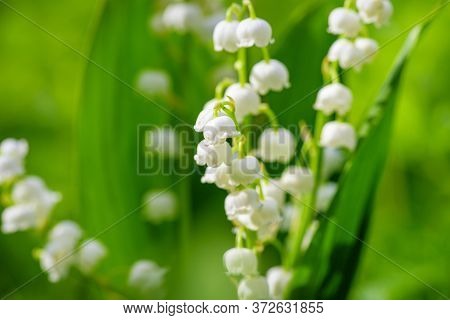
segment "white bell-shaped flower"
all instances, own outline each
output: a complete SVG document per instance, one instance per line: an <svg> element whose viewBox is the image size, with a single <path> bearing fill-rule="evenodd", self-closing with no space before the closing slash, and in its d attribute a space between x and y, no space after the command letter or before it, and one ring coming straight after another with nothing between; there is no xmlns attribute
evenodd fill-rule
<svg viewBox="0 0 450 320"><path fill-rule="evenodd" d="M357 142L356 133L354 129L350 124L336 121L332 121L325 124L322 130L320 140L320 144L322 147L341 148L345 148L352 151L356 148Z"/></svg>
<svg viewBox="0 0 450 320"><path fill-rule="evenodd" d="M237 130L235 124L231 118L227 116L220 116L215 118L210 121L205 125L203 133L205 140L212 144L216 144L224 142L226 139L234 137L240 134Z"/></svg>
<svg viewBox="0 0 450 320"><path fill-rule="evenodd" d="M13 233L30 229L36 227L37 222L36 211L36 205L32 204L19 204L6 208L3 212L1 216L2 224L2 232L6 234Z"/></svg>
<svg viewBox="0 0 450 320"><path fill-rule="evenodd" d="M4 140L3 140L0 145L0 155L5 155L14 158L18 159L22 159L25 158L28 153L29 148L28 143L26 140L22 139L18 140L12 138L8 138Z"/></svg>
<svg viewBox="0 0 450 320"><path fill-rule="evenodd" d="M299 208L297 208L294 204L290 203L286 203L284 207L282 209L282 221L280 226L280 230L286 232L290 231L289 230L294 217L295 217Z"/></svg>
<svg viewBox="0 0 450 320"><path fill-rule="evenodd" d="M25 171L23 163L23 160L19 158L4 154L6 155L0 155L0 184L7 182L8 182L21 175L24 174Z"/></svg>
<svg viewBox="0 0 450 320"><path fill-rule="evenodd" d="M272 129L274 128L265 129L259 138L259 148L258 153L262 160L267 162L271 162L288 163L292 158L295 154L296 148L296 140L293 134L289 130L282 128Z"/></svg>
<svg viewBox="0 0 450 320"><path fill-rule="evenodd" d="M143 200L143 215L146 220L152 223L157 224L168 221L173 221L177 217L178 201L176 194L171 191L165 190L159 190L155 189L149 191L144 195Z"/></svg>
<svg viewBox="0 0 450 320"><path fill-rule="evenodd" d="M223 259L224 260L224 264L229 275L238 276L242 275L245 276L257 275L257 258L255 253L251 249L243 248L232 248L225 252Z"/></svg>
<svg viewBox="0 0 450 320"><path fill-rule="evenodd" d="M253 213L257 210L262 206L258 193L252 189L245 189L245 190L233 192L228 195L225 199L225 209L227 216L229 220L234 220L240 215L249 215Z"/></svg>
<svg viewBox="0 0 450 320"><path fill-rule="evenodd" d="M90 239L81 244L81 245L77 255L77 265L81 272L85 274L91 274L100 263L106 256L107 252L106 248L99 240Z"/></svg>
<svg viewBox="0 0 450 320"><path fill-rule="evenodd" d="M196 31L200 25L203 19L203 15L201 9L198 4L190 3L186 3L182 2L178 3L169 4L164 11L162 16L162 20L166 28L170 29L183 34L189 31Z"/></svg>
<svg viewBox="0 0 450 320"><path fill-rule="evenodd" d="M202 183L211 183L209 184L215 183L217 187L222 189L229 190L233 189L236 186L232 183L231 176L231 166L223 164L218 167L214 168L208 166L204 175L201 180Z"/></svg>
<svg viewBox="0 0 450 320"><path fill-rule="evenodd" d="M284 64L277 60L272 59L269 61L264 60L254 65L251 71L250 78L250 82L252 86L256 91L262 95L267 94L270 90L275 91L280 91L284 89L290 87L289 76L289 72L287 68Z"/></svg>
<svg viewBox="0 0 450 320"><path fill-rule="evenodd" d="M260 164L257 158L253 156L248 156L241 158L233 159L231 163L231 179L235 185L245 185L249 184L253 182L261 176L260 169Z"/></svg>
<svg viewBox="0 0 450 320"><path fill-rule="evenodd" d="M326 115L330 115L334 113L341 115L345 115L350 109L352 104L353 98L352 92L345 86L339 83L334 83L326 86L321 89L317 95L317 99L314 105L314 109L322 111Z"/></svg>
<svg viewBox="0 0 450 320"><path fill-rule="evenodd" d="M354 68L357 70L359 70L364 60L363 52L358 49L353 42L347 39L342 38L335 41L330 48L327 56L329 60L333 62L336 61L338 62L341 68L345 69Z"/></svg>
<svg viewBox="0 0 450 320"><path fill-rule="evenodd" d="M194 159L198 165L202 166L206 165L209 167L217 167L224 163L230 165L232 156L232 151L231 147L228 142L224 141L223 143L212 144L205 140L202 140L197 147L197 153L194 157Z"/></svg>
<svg viewBox="0 0 450 320"><path fill-rule="evenodd" d="M272 40L272 29L269 23L263 19L257 18L248 18L241 21L238 26L236 33L238 41L240 47L250 47L254 46L261 47L265 47L269 45Z"/></svg>
<svg viewBox="0 0 450 320"><path fill-rule="evenodd" d="M40 252L40 265L42 270L48 273L48 278L50 282L55 283L67 277L69 273L70 269L76 261L75 256L75 247L73 244L66 241L50 241Z"/></svg>
<svg viewBox="0 0 450 320"><path fill-rule="evenodd" d="M275 200L277 202L279 209L283 208L285 201L286 196L285 191L284 191L280 181L272 179L270 180L261 182L262 191L265 198L271 198Z"/></svg>
<svg viewBox="0 0 450 320"><path fill-rule="evenodd" d="M378 43L374 40L369 38L357 38L354 43L355 46L362 54L363 63L370 63L373 59L379 49Z"/></svg>
<svg viewBox="0 0 450 320"><path fill-rule="evenodd" d="M269 288L269 293L272 299L280 300L284 298L284 293L292 278L292 273L286 270L280 266L270 268L267 272L267 280Z"/></svg>
<svg viewBox="0 0 450 320"><path fill-rule="evenodd" d="M345 157L343 153L340 149L334 148L323 148L322 171L322 179L326 181L334 174L339 172L343 167L345 163Z"/></svg>
<svg viewBox="0 0 450 320"><path fill-rule="evenodd" d="M278 224L281 220L279 208L277 203L273 198L268 198L261 201L261 206L249 214L245 215L238 215L237 219L240 223L250 230L257 231L261 229L270 227Z"/></svg>
<svg viewBox="0 0 450 320"><path fill-rule="evenodd" d="M360 16L363 22L368 24L372 23L379 27L387 23L391 17L393 12L393 8L392 4L390 0L357 0L356 5Z"/></svg>
<svg viewBox="0 0 450 320"><path fill-rule="evenodd" d="M212 99L206 103L203 109L199 114L197 118L196 123L194 126L194 130L197 132L203 132L204 128L208 122L214 119L214 110L216 106L219 101L216 99ZM218 116L222 116L226 115L222 112L218 112Z"/></svg>
<svg viewBox="0 0 450 320"><path fill-rule="evenodd" d="M139 260L132 265L128 278L128 285L142 294L146 294L150 293L155 290L160 289L164 282L164 278L166 273L167 273L167 269L161 267L154 262L149 260Z"/></svg>
<svg viewBox="0 0 450 320"><path fill-rule="evenodd" d="M239 299L244 300L266 300L270 299L269 290L268 284L266 278L261 276L256 276L258 277L245 278L241 280L238 286L238 295Z"/></svg>
<svg viewBox="0 0 450 320"><path fill-rule="evenodd" d="M225 97L230 98L234 101L235 105L235 112L237 120L240 122L244 119L244 117L250 114L255 115L259 113L259 109L261 102L261 98L252 87L248 84L242 85L237 83L228 87L225 93Z"/></svg>
<svg viewBox="0 0 450 320"><path fill-rule="evenodd" d="M181 146L177 132L173 128L169 127L160 127L146 132L146 136L145 145L147 149L156 153L161 156L166 157L176 157L180 155L181 151Z"/></svg>
<svg viewBox="0 0 450 320"><path fill-rule="evenodd" d="M314 178L311 171L307 168L295 166L291 166L286 168L283 173L281 179L281 184L288 193L295 196L311 192L313 188L314 182Z"/></svg>
<svg viewBox="0 0 450 320"><path fill-rule="evenodd" d="M335 8L330 14L328 20L328 32L337 35L341 35L352 38L357 36L361 28L361 24L359 15L355 11L345 8Z"/></svg>
<svg viewBox="0 0 450 320"><path fill-rule="evenodd" d="M136 86L139 91L144 95L148 97L165 97L169 95L171 88L171 80L167 72L158 70L144 70L138 75Z"/></svg>
<svg viewBox="0 0 450 320"><path fill-rule="evenodd" d="M214 49L217 51L225 51L233 53L239 49L238 42L237 34L236 33L239 23L238 21L230 21L222 20L215 26L213 34Z"/></svg>
<svg viewBox="0 0 450 320"><path fill-rule="evenodd" d="M55 225L49 233L49 242L53 242L64 243L66 247L75 247L75 246L81 238L82 234L82 230L77 223L69 220L64 220Z"/></svg>
<svg viewBox="0 0 450 320"><path fill-rule="evenodd" d="M328 182L319 186L317 195L316 204L316 208L315 209L322 212L326 212L328 209L337 191L338 185L334 182Z"/></svg>
<svg viewBox="0 0 450 320"><path fill-rule="evenodd" d="M12 190L12 198L14 203L34 203L41 212L44 219L53 208L61 199L61 194L57 192L52 191L48 189L45 183L41 178L33 176L29 176L21 180L15 184Z"/></svg>

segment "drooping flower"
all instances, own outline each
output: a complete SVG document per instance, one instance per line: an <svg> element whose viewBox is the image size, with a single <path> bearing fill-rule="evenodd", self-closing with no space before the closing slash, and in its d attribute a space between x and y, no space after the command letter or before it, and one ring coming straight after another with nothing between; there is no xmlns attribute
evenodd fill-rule
<svg viewBox="0 0 450 320"><path fill-rule="evenodd" d="M40 214L40 218L45 218L48 214L61 199L61 194L57 192L52 191L48 189L45 183L41 178L34 176L29 176L17 182L14 186L12 190L12 199L14 203L31 203L36 205L37 209L41 211Z"/></svg>
<svg viewBox="0 0 450 320"><path fill-rule="evenodd" d="M269 292L272 299L278 300L283 299L284 293L292 278L292 273L286 270L280 266L276 266L271 268L267 272L267 280L269 288Z"/></svg>
<svg viewBox="0 0 450 320"><path fill-rule="evenodd" d="M315 205L317 210L322 212L326 212L328 209L337 191L338 185L334 182L328 182L326 183L321 185L318 189L317 197L316 201L316 205Z"/></svg>
<svg viewBox="0 0 450 320"><path fill-rule="evenodd" d="M245 248L232 248L225 252L223 259L228 274L237 276L242 275L246 276L257 275L257 258L255 254L252 250Z"/></svg>
<svg viewBox="0 0 450 320"><path fill-rule="evenodd" d="M155 290L160 289L164 282L164 278L167 272L167 269L161 267L154 262L149 260L139 260L132 265L128 278L128 285L142 294L147 294Z"/></svg>
<svg viewBox="0 0 450 320"><path fill-rule="evenodd" d="M373 23L375 26L380 27L388 22L391 17L393 12L393 8L392 3L388 0L357 0L356 5L360 16L363 22L369 24Z"/></svg>
<svg viewBox="0 0 450 320"><path fill-rule="evenodd" d="M363 63L370 63L373 59L377 52L379 48L378 44L375 40L368 38L357 38L355 41L355 46L362 54Z"/></svg>
<svg viewBox="0 0 450 320"><path fill-rule="evenodd" d="M266 278L261 276L256 276L258 277L245 278L240 281L238 288L238 295L239 299L244 300L266 300L270 299L268 284Z"/></svg>
<svg viewBox="0 0 450 320"><path fill-rule="evenodd" d="M214 49L217 51L225 51L233 53L237 51L239 48L237 35L236 33L239 23L238 21L230 21L222 20L215 26L213 34Z"/></svg>
<svg viewBox="0 0 450 320"><path fill-rule="evenodd" d="M327 56L329 61L333 62L337 61L341 68L345 69L354 68L357 70L359 70L364 60L363 52L357 48L353 42L347 39L341 38L335 41L330 48Z"/></svg>
<svg viewBox="0 0 450 320"><path fill-rule="evenodd" d="M212 99L206 103L203 109L199 114L197 118L196 123L194 126L194 130L197 132L203 132L204 128L208 122L214 119L214 110L216 106L219 101L216 99ZM220 113L218 115L222 116L226 115L222 112L218 112Z"/></svg>
<svg viewBox="0 0 450 320"><path fill-rule="evenodd" d="M204 175L201 180L202 183L215 183L217 187L222 189L229 190L233 189L235 186L232 181L230 171L231 173L231 167L225 164L221 164L221 165L215 168L207 167Z"/></svg>
<svg viewBox="0 0 450 320"><path fill-rule="evenodd" d="M202 140L197 147L197 152L194 158L197 164L202 166L206 165L209 167L217 167L223 164L231 164L232 153L231 146L225 141L221 143L212 144L205 140Z"/></svg>
<svg viewBox="0 0 450 320"><path fill-rule="evenodd" d="M241 122L245 116L251 114L255 115L259 113L259 108L261 103L261 99L254 89L248 84L242 85L237 83L228 87L225 93L225 97L230 98L234 101L235 107L235 112L237 120Z"/></svg>
<svg viewBox="0 0 450 320"><path fill-rule="evenodd" d="M242 158L233 159L231 163L231 178L232 182L236 185L247 185L253 182L261 176L260 169L260 164L257 158L251 156L247 156Z"/></svg>
<svg viewBox="0 0 450 320"><path fill-rule="evenodd" d="M68 276L70 269L75 263L75 248L74 244L66 241L58 241L50 241L40 252L40 265L42 270L48 273L48 278L50 282L55 283L60 281Z"/></svg>
<svg viewBox="0 0 450 320"><path fill-rule="evenodd" d="M295 166L291 166L286 168L282 175L281 180L281 184L285 189L286 191L295 196L311 192L314 184L314 178L311 171L307 168Z"/></svg>
<svg viewBox="0 0 450 320"><path fill-rule="evenodd" d="M12 138L8 138L4 140L3 140L0 145L0 155L4 155L17 159L24 159L28 153L29 148L28 143L26 140L22 139L18 140Z"/></svg>
<svg viewBox="0 0 450 320"><path fill-rule="evenodd" d="M167 29L171 29L182 34L192 31L196 31L200 25L203 19L203 15L201 9L197 4L191 3L174 3L168 5L164 11L162 16L162 20Z"/></svg>
<svg viewBox="0 0 450 320"><path fill-rule="evenodd" d="M265 129L259 138L259 149L258 151L259 155L263 161L270 162L288 163L294 155L296 150L296 140L293 134L289 130L282 128L272 129L274 128Z"/></svg>
<svg viewBox="0 0 450 320"><path fill-rule="evenodd" d="M322 179L326 181L330 177L334 174L340 171L343 167L345 163L345 157L343 153L340 149L334 148L325 148L323 149L322 172Z"/></svg>
<svg viewBox="0 0 450 320"><path fill-rule="evenodd" d="M69 220L63 220L53 227L49 234L49 243L64 243L66 248L74 248L81 238L82 234L82 230L77 223Z"/></svg>
<svg viewBox="0 0 450 320"><path fill-rule="evenodd" d="M169 95L171 88L171 81L169 75L165 71L157 70L143 70L138 76L136 87L144 95L148 97L166 97Z"/></svg>
<svg viewBox="0 0 450 320"><path fill-rule="evenodd" d="M239 47L250 47L254 46L261 47L265 47L269 45L272 40L272 29L269 23L263 19L257 18L247 18L240 22L236 31L237 38L239 42Z"/></svg>
<svg viewBox="0 0 450 320"><path fill-rule="evenodd" d="M37 223L36 214L36 206L33 204L18 204L9 207L4 210L1 217L2 219L2 232L6 234L13 233L30 229L36 227Z"/></svg>
<svg viewBox="0 0 450 320"><path fill-rule="evenodd" d="M166 190L160 190L154 189L146 193L143 198L144 207L143 208L143 214L146 220L150 222L155 224L159 224L163 222L170 221L174 220L177 216L178 203L177 196L173 192Z"/></svg>
<svg viewBox="0 0 450 320"><path fill-rule="evenodd" d="M314 109L322 111L326 115L330 115L336 113L340 115L344 115L350 110L353 99L353 95L349 88L339 83L334 83L325 86L318 92L317 99L314 105Z"/></svg>
<svg viewBox="0 0 450 320"><path fill-rule="evenodd" d="M341 35L352 38L357 36L361 28L360 18L358 14L354 11L346 8L335 8L330 14L328 20L328 32L337 35Z"/></svg>
<svg viewBox="0 0 450 320"><path fill-rule="evenodd" d="M264 60L254 65L251 71L250 78L250 82L253 88L259 93L263 95L267 94L270 90L275 91L280 91L286 88L290 88L289 76L289 72L287 68L284 64L277 60L272 59L268 61Z"/></svg>
<svg viewBox="0 0 450 320"><path fill-rule="evenodd" d="M336 121L332 121L325 124L322 130L320 141L320 145L323 147L338 148L345 148L352 151L356 148L357 141L356 134L354 128L350 124Z"/></svg>
<svg viewBox="0 0 450 320"><path fill-rule="evenodd" d="M236 128L235 124L231 118L227 116L220 116L213 119L206 124L204 128L203 133L205 140L212 144L216 144L224 142L226 139L234 137L240 134L239 133Z"/></svg>
<svg viewBox="0 0 450 320"><path fill-rule="evenodd" d="M25 173L24 165L23 164L23 160L9 155L4 155L0 154L0 184L7 182L8 182Z"/></svg>
<svg viewBox="0 0 450 320"><path fill-rule="evenodd" d="M104 258L106 257L107 253L106 247L99 241L94 239L90 239L82 243L78 252L77 257L77 265L81 272L85 274L91 274Z"/></svg>
<svg viewBox="0 0 450 320"><path fill-rule="evenodd" d="M253 213L260 208L262 204L261 204L258 193L252 189L244 189L246 190L232 192L226 197L225 202L225 209L228 219L232 220L236 219L238 215L248 215Z"/></svg>
<svg viewBox="0 0 450 320"><path fill-rule="evenodd" d="M261 201L261 206L257 209L248 214L244 214L238 215L237 220L248 229L255 231L273 226L279 223L281 219L280 217L280 213L277 202L273 198L268 198Z"/></svg>
<svg viewBox="0 0 450 320"><path fill-rule="evenodd" d="M265 198L269 197L273 199L277 202L279 209L283 208L285 201L286 196L285 191L284 191L280 181L272 179L270 180L261 182L262 191Z"/></svg>

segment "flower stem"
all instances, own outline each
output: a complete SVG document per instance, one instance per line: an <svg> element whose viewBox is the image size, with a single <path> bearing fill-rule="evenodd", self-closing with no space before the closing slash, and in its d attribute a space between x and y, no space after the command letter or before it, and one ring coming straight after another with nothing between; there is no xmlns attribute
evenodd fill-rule
<svg viewBox="0 0 450 320"><path fill-rule="evenodd" d="M264 60L267 63L269 63L271 58L270 59L270 54L268 48L266 47L262 47L264 48L261 48Z"/></svg>
<svg viewBox="0 0 450 320"><path fill-rule="evenodd" d="M250 0L243 0L243 5L246 6L249 12L249 15L251 19L255 19L257 18L255 10L253 6L253 5Z"/></svg>
<svg viewBox="0 0 450 320"><path fill-rule="evenodd" d="M236 62L235 67L238 73L239 78L239 82L243 87L247 82L247 53L246 48L240 48L238 52L238 58Z"/></svg>

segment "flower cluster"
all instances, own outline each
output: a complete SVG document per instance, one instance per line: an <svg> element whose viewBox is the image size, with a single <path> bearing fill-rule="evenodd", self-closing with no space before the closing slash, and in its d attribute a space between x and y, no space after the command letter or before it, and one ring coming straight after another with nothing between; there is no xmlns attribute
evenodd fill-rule
<svg viewBox="0 0 450 320"><path fill-rule="evenodd" d="M233 223L237 246L224 253L224 262L228 275L238 280L237 292L240 299L280 299L286 296L292 277L292 271L299 253L307 250L319 225L314 213L327 211L337 191L338 185L329 178L342 170L348 153L357 148L357 135L352 125L345 121L352 105L353 95L350 89L341 83L338 70L353 67L358 68L369 61L379 47L374 40L362 36L364 23L384 24L393 10L387 0L347 1L345 7L333 10L329 17L329 32L341 36L332 46L324 63L324 77L327 84L319 91L313 108L317 111L317 123L313 133L302 136L303 144L299 153L307 158L294 160L297 150L298 139L288 130L281 127L269 105L263 101L266 94L271 91L279 92L290 87L288 68L281 62L270 57L268 48L273 41L272 28L268 22L256 16L255 10L250 0L244 0L242 5L232 4L227 11L225 19L217 23L213 35L214 50L236 54L235 68L238 75L238 83L225 78L217 85L215 98L207 102L198 116L194 129L203 135L203 139L198 145L194 159L198 165L207 167L201 182L213 184L228 192L225 201L226 217ZM263 276L258 266L258 258L265 246L270 244L281 249L282 266L273 266ZM254 149L250 144L245 125L251 123L253 116L262 114L268 118L270 126L264 129ZM252 47L261 51L263 59L252 67L248 77L247 72L247 52ZM265 168L266 163L277 163L287 166L279 178L270 177ZM279 232L288 232L286 250L277 237ZM356 5L359 13L351 9Z"/></svg>

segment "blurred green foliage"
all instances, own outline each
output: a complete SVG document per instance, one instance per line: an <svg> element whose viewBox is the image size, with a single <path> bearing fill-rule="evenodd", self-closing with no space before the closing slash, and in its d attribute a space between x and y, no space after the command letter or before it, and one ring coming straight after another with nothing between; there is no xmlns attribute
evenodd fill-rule
<svg viewBox="0 0 450 320"><path fill-rule="evenodd" d="M103 181L83 176L79 179L79 138L89 140L90 129L107 135L116 129L119 140L122 121L118 128L104 128L100 120L113 116L108 109L114 105L141 110L128 125L132 125L142 117L154 120L155 111L145 110L146 102L106 75L98 73L103 86L94 103L86 104L87 99L80 91L91 83L84 83L84 74L93 68L81 57L4 5L0 5L0 34L2 41L0 60L2 75L0 82L0 137L22 137L29 140L32 149L27 164L28 172L44 177L50 187L63 192L64 200L55 213L56 218L72 218L86 224L89 236L98 232L104 220L115 219L110 213L80 204L79 196L85 189L100 188L99 201L108 202L104 192L110 173L120 169L132 156L115 149L114 136L100 149L96 149L95 140L86 152L92 152L92 172L104 174ZM387 166L378 192L375 196L375 209L369 232L369 244L426 283L450 296L450 243L449 239L450 215L450 142L450 94L448 86L450 43L446 41L450 14L447 7L427 31L411 59L402 83ZM112 61L106 68L116 68L118 58L120 67L113 70L131 84L135 73L141 67L167 66L174 75L179 64L170 64L170 60L152 40L147 30L146 1L132 1L139 4L139 11L125 4L123 13L138 12L138 16L131 17L123 15L129 29L103 29L108 23L108 11L100 21L104 1L70 0L58 2L46 0L35 2L16 0L9 4L84 55L89 55L92 47L108 45L110 50L103 50L101 61ZM326 14L340 1L287 1L281 6L275 1L255 0L260 15L273 22L275 35L281 34L275 46L274 56L287 64L291 71L293 88L282 94L271 94L269 98L277 112L289 109L279 118L284 125L301 117L311 121L314 94L293 106L298 100L321 85L320 62L333 38L326 34ZM235 298L234 289L224 274L222 264L222 253L232 245L231 226L226 220L222 206L224 194L210 186L201 185L197 176L190 180L193 200L193 221L187 261L183 268L183 287L170 296L196 299ZM350 73L345 77L356 93L353 120L357 124L374 99L406 35L405 31L434 8L434 1L394 1L395 14L389 27L370 31L381 44L386 43L373 63L360 73ZM407 273L366 248L350 298L359 299L396 299L441 298L435 292ZM107 270L110 274L123 273L129 263L140 257L153 258L162 264L172 262L165 253L173 246L173 228L159 230L150 228L146 237L142 219L136 213L127 226L113 230L104 237L114 258L108 262L119 270ZM1 260L0 265L0 294L4 295L27 281L41 270L31 256L31 248L39 245L31 234L0 235ZM15 299L114 298L75 276L59 285L49 285L44 274L9 298ZM195 79L196 72L190 72L188 76L192 85L183 95L188 100L189 110L186 120L192 122L203 104L213 93L209 79ZM112 190L111 199L120 197L127 188L135 192L122 196L131 201L122 203L124 211L131 211L145 188L156 183L141 177L140 185L132 185L121 170L116 178L127 183L122 190ZM79 126L86 112L97 112L96 121L90 126ZM190 65L191 71L207 67L207 61L197 57ZM141 229L140 233L128 233L129 239L123 238L123 232L134 227ZM111 91L133 100L114 101ZM175 79L177 89L184 78ZM171 42L183 42L182 38L174 37ZM133 151L135 141L130 141L129 150ZM158 121L174 121L161 116ZM86 217L85 207L92 216Z"/></svg>

